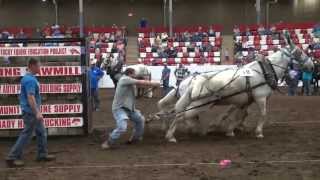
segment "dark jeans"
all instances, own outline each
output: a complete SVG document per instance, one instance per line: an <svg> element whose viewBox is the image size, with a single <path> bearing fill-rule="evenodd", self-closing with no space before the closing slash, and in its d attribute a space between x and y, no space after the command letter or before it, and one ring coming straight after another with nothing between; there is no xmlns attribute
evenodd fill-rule
<svg viewBox="0 0 320 180"><path fill-rule="evenodd" d="M303 80L303 85L304 95L310 96L311 94L311 80Z"/></svg>
<svg viewBox="0 0 320 180"><path fill-rule="evenodd" d="M8 156L8 159L12 159L13 160L18 159L22 159L22 157L23 151L32 138L33 131L35 130L35 132L37 143L37 151L38 149L37 157L40 158L46 157L48 153L47 146L47 133L43 122L36 119L36 116L30 113L23 113L22 117L24 122L24 128L20 134L15 144L12 148Z"/></svg>
<svg viewBox="0 0 320 180"><path fill-rule="evenodd" d="M98 89L91 89L92 106L94 110L97 109L101 108L100 107L99 91Z"/></svg>
<svg viewBox="0 0 320 180"><path fill-rule="evenodd" d="M289 83L288 88L288 95L291 96L295 96L297 91L298 83L298 81L292 80L293 81Z"/></svg>
<svg viewBox="0 0 320 180"><path fill-rule="evenodd" d="M167 95L167 94L170 90L169 84L169 80L164 80L163 83L163 88L164 96Z"/></svg>

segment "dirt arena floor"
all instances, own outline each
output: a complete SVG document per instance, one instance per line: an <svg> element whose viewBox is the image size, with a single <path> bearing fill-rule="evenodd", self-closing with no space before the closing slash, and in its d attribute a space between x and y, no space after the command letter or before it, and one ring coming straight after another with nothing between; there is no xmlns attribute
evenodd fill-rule
<svg viewBox="0 0 320 180"><path fill-rule="evenodd" d="M270 122L265 126L264 139L255 139L253 131L237 133L235 138L229 138L220 133L215 133L202 137L198 135L190 135L182 130L177 133L178 144L171 144L164 141L164 134L157 123L151 124L146 130L144 142L136 145L125 145L124 143L129 135L129 131L121 140L122 144L113 150L106 151L100 150L101 136L104 134L97 131L89 137L55 137L49 139L49 151L57 155L57 161L48 163L38 163L34 161L36 150L34 140L25 153L26 168L17 169L7 169L3 160L0 164L0 180L68 180L72 179L83 180L207 180L320 180L320 174L320 97L316 96L312 97L288 97L280 95L274 95L271 99L269 116ZM94 126L98 129L110 129L114 121L110 110L113 92L109 90L101 90L101 97L102 107L100 112L94 114ZM139 99L139 107L146 115L156 111L156 99ZM221 107L217 109L202 115L203 126L207 127L206 123L215 118L226 107ZM1 139L0 148L0 157L5 157L15 139ZM259 113L255 107L251 107L247 125L250 130L254 125ZM224 168L219 167L216 163L223 159L229 159L233 162L230 167Z"/></svg>

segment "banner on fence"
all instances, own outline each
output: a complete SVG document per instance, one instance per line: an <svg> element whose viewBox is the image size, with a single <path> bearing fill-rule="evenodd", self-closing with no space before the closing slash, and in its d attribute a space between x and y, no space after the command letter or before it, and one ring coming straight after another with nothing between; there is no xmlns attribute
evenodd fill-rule
<svg viewBox="0 0 320 180"><path fill-rule="evenodd" d="M67 83L65 84L40 84L40 93L45 94L55 94L59 93L59 94L78 93L82 93L82 84L80 83ZM0 94L12 95L15 94L20 94L21 88L22 87L18 84L0 84Z"/></svg>
<svg viewBox="0 0 320 180"><path fill-rule="evenodd" d="M42 105L40 106L40 110L42 114L73 114L82 113L83 111L83 105L81 104L49 104L45 105ZM0 106L0 115L2 116L6 116L21 115L21 109L19 105L10 105L6 106Z"/></svg>
<svg viewBox="0 0 320 180"><path fill-rule="evenodd" d="M0 57L8 57L27 56L34 56L32 57L39 56L80 56L81 52L80 46L67 46L61 47L57 46L59 47L1 47L0 50Z"/></svg>
<svg viewBox="0 0 320 180"><path fill-rule="evenodd" d="M61 117L57 118L44 118L44 125L48 128L63 128L78 127L82 127L83 125L83 118L81 117ZM0 129L21 129L24 127L22 119L0 119Z"/></svg>
<svg viewBox="0 0 320 180"><path fill-rule="evenodd" d="M81 66L44 66L40 68L40 74L37 76L77 76L81 75ZM27 69L26 67L0 67L0 77L18 77L26 75Z"/></svg>

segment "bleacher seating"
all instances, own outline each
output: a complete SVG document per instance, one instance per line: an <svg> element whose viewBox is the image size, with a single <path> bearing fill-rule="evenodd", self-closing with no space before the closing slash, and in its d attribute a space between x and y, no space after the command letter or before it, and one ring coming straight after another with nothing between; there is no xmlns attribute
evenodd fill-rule
<svg viewBox="0 0 320 180"><path fill-rule="evenodd" d="M320 43L319 38L315 37L313 33L313 28L316 23L306 23L296 24L280 23L282 24L277 24L269 27L271 28L267 28L263 34L258 32L259 25L246 26L244 25L237 26L237 29L234 30L235 34L235 45L240 42L242 47L240 52L244 60L250 53L251 49L262 54L266 56L270 55L276 51L276 49L280 48L285 46L285 42L281 34L286 30L288 30L293 41L296 45L304 50L311 55L316 58L320 58L320 46L315 46L316 48L310 50L310 45Z"/></svg>
<svg viewBox="0 0 320 180"><path fill-rule="evenodd" d="M139 29L138 39L139 51L139 62L144 64L151 65L162 65L165 63L172 65L180 63L185 64L203 64L208 63L217 64L221 62L221 44L222 46L221 27L219 26L212 26L208 27L202 26L195 26L193 27L180 27L174 28L173 33L173 37L168 37L169 32L167 28L149 28Z"/></svg>

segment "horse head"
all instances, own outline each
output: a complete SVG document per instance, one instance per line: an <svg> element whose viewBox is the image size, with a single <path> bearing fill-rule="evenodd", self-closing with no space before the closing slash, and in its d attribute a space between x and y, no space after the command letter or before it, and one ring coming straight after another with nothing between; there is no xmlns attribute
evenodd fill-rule
<svg viewBox="0 0 320 180"><path fill-rule="evenodd" d="M299 63L300 68L309 70L313 70L314 69L314 65L312 60L302 49L295 45L295 44L292 40L288 31L285 31L284 34L284 38L287 45L283 50L282 48L282 52L290 58L290 61L295 61L298 65Z"/></svg>

